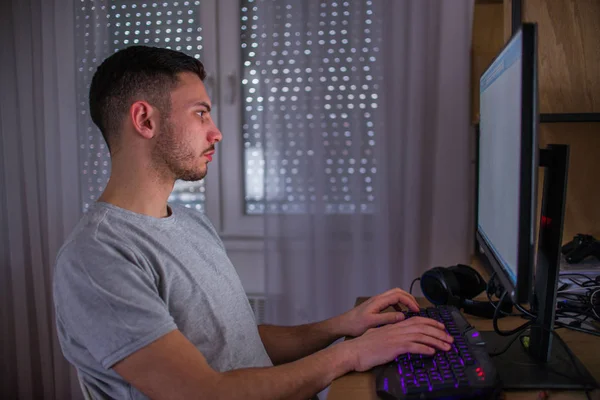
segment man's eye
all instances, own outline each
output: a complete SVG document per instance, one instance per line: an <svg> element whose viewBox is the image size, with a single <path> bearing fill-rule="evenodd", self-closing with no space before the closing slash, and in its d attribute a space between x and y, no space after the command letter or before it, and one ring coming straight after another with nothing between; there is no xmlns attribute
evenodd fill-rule
<svg viewBox="0 0 600 400"><path fill-rule="evenodd" d="M200 117L204 117L204 114L205 116L206 111L198 111L197 113Z"/></svg>

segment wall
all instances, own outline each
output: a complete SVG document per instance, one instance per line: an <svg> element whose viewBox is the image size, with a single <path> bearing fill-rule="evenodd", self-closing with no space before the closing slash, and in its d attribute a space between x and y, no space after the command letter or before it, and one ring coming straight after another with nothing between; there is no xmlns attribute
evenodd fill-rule
<svg viewBox="0 0 600 400"><path fill-rule="evenodd" d="M523 21L538 23L538 35L539 108L541 113L600 113L600 26L600 2L596 0L523 0ZM600 123L545 123L540 125L539 141L541 146L551 143L570 144L570 157L565 222L563 237L564 242L571 240L575 233L588 233L600 238L600 187L596 184L600 175ZM504 7L510 10L510 4ZM505 31L505 38L510 34Z"/></svg>

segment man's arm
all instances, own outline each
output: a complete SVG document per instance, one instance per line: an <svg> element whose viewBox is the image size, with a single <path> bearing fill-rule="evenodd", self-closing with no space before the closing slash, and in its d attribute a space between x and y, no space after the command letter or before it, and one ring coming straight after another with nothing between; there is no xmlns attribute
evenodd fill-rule
<svg viewBox="0 0 600 400"><path fill-rule="evenodd" d="M342 346L335 346L294 363L268 368L252 368L235 370L224 373L220 373L212 369L203 356L183 335L180 331L175 330L116 364L113 369L130 383L149 397L157 400L194 399L307 399L324 388L336 377L350 371L352 367L351 356Z"/></svg>
<svg viewBox="0 0 600 400"><path fill-rule="evenodd" d="M296 326L259 325L258 328L261 339L270 358L275 365L291 362L307 356L325 348L339 338L345 335L341 330L341 326L338 317L315 323Z"/></svg>
<svg viewBox="0 0 600 400"><path fill-rule="evenodd" d="M408 321L372 330L359 338L340 343L294 362L270 368L249 368L220 373L211 368L201 353L177 330L171 332L129 356L115 365L114 370L132 385L149 397L157 400L194 399L208 399L223 400L243 398L249 400L292 399L308 399L330 384L332 380L352 370L364 371L393 359L399 354L407 352L433 354L435 348L448 350L451 339L436 321L415 317Z"/></svg>
<svg viewBox="0 0 600 400"><path fill-rule="evenodd" d="M397 308L401 304L408 306L413 311L417 311L419 307L413 296L398 288L394 288L377 296L372 297L360 305L341 315L321 322L296 326L259 325L260 337L271 360L276 365L297 360L320 350L328 346L333 342L343 336L359 336L372 327L398 322L404 319L404 314L397 312L380 313L390 306Z"/></svg>

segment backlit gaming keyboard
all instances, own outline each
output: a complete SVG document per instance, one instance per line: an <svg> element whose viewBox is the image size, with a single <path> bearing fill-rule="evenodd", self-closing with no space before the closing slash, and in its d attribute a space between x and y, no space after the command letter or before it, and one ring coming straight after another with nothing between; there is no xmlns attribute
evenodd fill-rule
<svg viewBox="0 0 600 400"><path fill-rule="evenodd" d="M420 316L432 318L444 324L448 333L455 338L450 351L438 351L431 356L410 353L399 356L392 362L375 368L377 394L383 399L480 399L493 397L499 388L499 382L496 370L479 333L467 321L456 307L446 306L422 309L418 312L405 312L406 317Z"/></svg>

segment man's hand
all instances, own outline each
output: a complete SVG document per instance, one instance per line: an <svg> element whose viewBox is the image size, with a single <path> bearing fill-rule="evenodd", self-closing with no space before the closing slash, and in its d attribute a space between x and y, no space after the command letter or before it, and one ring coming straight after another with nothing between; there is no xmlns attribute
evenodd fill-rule
<svg viewBox="0 0 600 400"><path fill-rule="evenodd" d="M446 351L450 350L453 338L445 332L444 325L432 319L420 317L413 317L407 320L368 330L365 334L354 339L346 341L340 344L346 346L347 351L354 355L353 370L358 371L365 371L382 364L389 362L401 354L410 353L433 355L436 349Z"/></svg>
<svg viewBox="0 0 600 400"><path fill-rule="evenodd" d="M369 329L379 326L398 322L404 320L404 315L400 310L400 305L406 305L410 311L419 311L419 307L415 298L405 291L398 288L395 288L376 296L372 297L366 301L338 317L338 322L340 330L344 335L355 336L360 336ZM398 312L380 312L391 306L395 308Z"/></svg>

